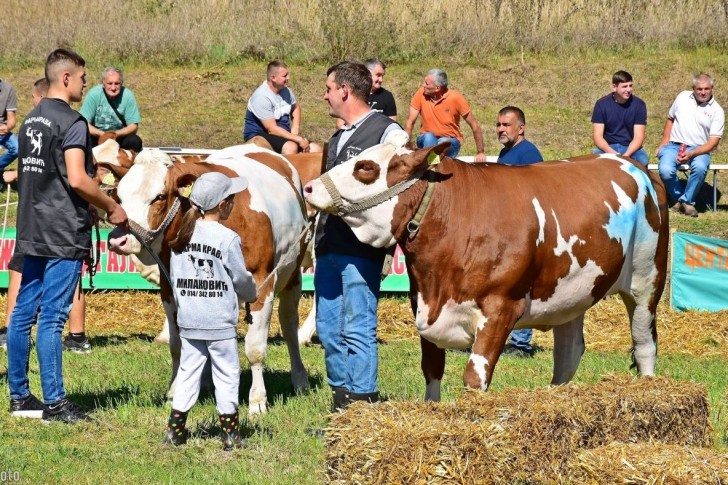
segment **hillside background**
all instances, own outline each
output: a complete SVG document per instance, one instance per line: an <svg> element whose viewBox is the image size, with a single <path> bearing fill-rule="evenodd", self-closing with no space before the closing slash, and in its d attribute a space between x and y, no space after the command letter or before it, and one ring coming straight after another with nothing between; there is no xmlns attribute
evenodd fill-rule
<svg viewBox="0 0 728 485"><path fill-rule="evenodd" d="M667 111L678 91L689 89L693 74L708 72L716 79L715 99L728 106L728 0L667 1L663 0L490 0L413 1L269 0L228 1L214 0L131 0L121 3L108 0L69 0L50 3L38 0L5 0L0 18L0 77L13 83L20 94L20 118L30 109L29 91L33 81L41 76L45 55L58 46L72 47L87 59L89 88L98 82L98 75L106 64L124 68L127 83L139 100L143 118L140 134L148 145L220 148L242 142L241 130L248 97L264 79L266 62L280 57L291 66L291 86L302 104L305 135L323 143L335 128L323 98L325 71L333 62L347 58L379 57L389 65L384 85L395 94L402 124L412 96L428 69L439 66L448 72L452 87L464 93L484 129L487 153L496 155L500 148L495 137L494 126L496 111L509 103L523 108L527 117L527 137L537 144L547 159L583 154L592 150L590 117L594 102L610 90L611 73L624 68L635 77L635 94L647 101L649 118L646 148L651 155L660 140ZM465 142L462 154L472 153L474 146L468 127L463 123ZM725 146L717 152L713 163L728 163Z"/></svg>

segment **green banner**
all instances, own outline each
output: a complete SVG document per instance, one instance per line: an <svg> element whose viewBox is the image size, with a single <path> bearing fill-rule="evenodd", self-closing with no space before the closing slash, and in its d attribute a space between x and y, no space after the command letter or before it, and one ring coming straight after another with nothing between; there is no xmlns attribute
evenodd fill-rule
<svg viewBox="0 0 728 485"><path fill-rule="evenodd" d="M671 298L671 307L677 311L693 310L718 311L728 309L728 241L685 233L675 232L672 239Z"/></svg>
<svg viewBox="0 0 728 485"><path fill-rule="evenodd" d="M96 266L96 273L93 280L94 288L105 289L140 289L149 290L158 288L141 277L129 256L122 256L107 250L107 240L110 229L104 229L100 230L101 238L101 253L100 260ZM15 228L7 228L2 243L2 250L0 256L0 287L7 288L8 282L8 265L14 250L16 233ZM89 288L89 279L86 265L84 265L83 282L84 288ZM95 249L96 245L95 238L93 244Z"/></svg>
<svg viewBox="0 0 728 485"><path fill-rule="evenodd" d="M107 240L110 229L101 229L101 253L100 260L96 266L96 273L94 277L94 287L100 289L130 289L157 290L157 286L153 285L140 276L129 256L122 256L107 250ZM405 259L399 247L397 247L389 274L382 282L381 290L385 292L407 292L409 288L409 281L405 265ZM0 288L8 288L8 264L14 251L16 230L8 227L5 232L0 255ZM313 291L313 279L314 269L303 272L303 291ZM87 269L84 265L83 287L89 289L89 279ZM96 243L94 239L94 248Z"/></svg>

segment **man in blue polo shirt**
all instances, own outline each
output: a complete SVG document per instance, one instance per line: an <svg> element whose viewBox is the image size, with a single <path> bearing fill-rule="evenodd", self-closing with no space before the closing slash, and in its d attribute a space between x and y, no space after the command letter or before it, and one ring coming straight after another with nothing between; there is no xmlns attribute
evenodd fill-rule
<svg viewBox="0 0 728 485"><path fill-rule="evenodd" d="M513 106L506 106L500 110L497 117L496 130L499 142L505 146L498 155L498 163L510 165L527 165L538 162L543 161L543 157L537 147L525 138L525 114L520 108ZM530 343L532 336L532 329L526 328L512 331L508 342L503 353L507 355L513 355L519 357L533 357L534 350Z"/></svg>
<svg viewBox="0 0 728 485"><path fill-rule="evenodd" d="M613 153L630 157L647 167L649 158L647 153L642 147L645 137L647 115L646 102L633 95L633 78L627 71L618 71L613 74L612 81L612 93L600 98L595 104L591 119L593 131L593 140L597 148L592 152L596 154L603 153Z"/></svg>

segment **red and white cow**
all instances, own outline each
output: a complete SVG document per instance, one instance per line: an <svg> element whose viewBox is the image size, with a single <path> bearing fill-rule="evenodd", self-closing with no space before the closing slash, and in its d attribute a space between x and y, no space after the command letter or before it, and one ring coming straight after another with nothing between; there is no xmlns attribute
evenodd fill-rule
<svg viewBox="0 0 728 485"><path fill-rule="evenodd" d="M249 179L249 188L236 196L234 212L224 224L238 233L241 237L246 265L253 275L258 287L258 299L250 305L251 322L245 340L245 352L251 366L253 380L249 395L249 414L255 414L267 411L267 398L263 378L263 369L274 296L279 296L279 316L283 336L286 341L291 361L291 373L294 389L298 392L308 389L308 376L301 360L297 339L298 305L301 293L300 263L305 246L302 234L306 224L306 214L297 171L284 157L253 145L240 145L215 152L202 162L173 161L167 154L155 149L141 152L128 172L119 182L117 194L130 219L154 234L177 200L181 201L181 208L167 227L150 242L153 251L159 254L163 263L168 266L170 253L168 242L175 237L182 215L189 206L189 201L178 192L206 171L218 171L231 176L244 175ZM168 282L163 277L160 282L162 299L169 325L173 370L169 396L173 395L181 345L175 320L176 316L174 301ZM137 238L130 234L112 234L109 243L110 249L122 254L135 254L145 265L154 263Z"/></svg>
<svg viewBox="0 0 728 485"><path fill-rule="evenodd" d="M668 217L664 185L640 165L615 155L592 155L519 167L492 164L469 164L445 157L447 144L416 151L383 145L372 148L303 187L307 202L321 210L341 214L360 240L380 248L398 242L404 253L411 283L410 296L422 345L422 367L427 384L425 399L439 400L446 348L473 348L464 372L465 385L486 390L511 329L530 327L554 331L553 385L567 382L574 376L584 351L583 326L584 313L606 295L620 293L629 314L633 344L632 359L641 375L653 375L656 358L656 309L665 284L668 247ZM396 196L390 192L386 201L367 209L368 201L405 180L414 183ZM423 201L430 199L417 226L415 216ZM341 193L333 199L322 180L328 178L329 191ZM346 208L353 203L360 203L352 213Z"/></svg>

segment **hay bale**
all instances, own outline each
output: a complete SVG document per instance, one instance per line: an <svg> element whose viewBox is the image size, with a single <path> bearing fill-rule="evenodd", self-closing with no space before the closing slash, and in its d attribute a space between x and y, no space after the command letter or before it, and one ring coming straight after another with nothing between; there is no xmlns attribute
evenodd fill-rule
<svg viewBox="0 0 728 485"><path fill-rule="evenodd" d="M706 388L692 383L676 382L665 378L641 379L612 377L601 383L589 385L570 385L534 390L512 389L497 393L466 392L455 403L387 402L376 405L355 404L333 417L327 433L327 462L330 481L352 483L511 483L519 480L529 483L547 483L559 480L569 461L580 449L598 447L618 440L630 442L656 440L683 445L711 445L712 434L708 418Z"/></svg>
<svg viewBox="0 0 728 485"><path fill-rule="evenodd" d="M603 447L580 451L568 465L568 477L573 483L590 484L618 483L691 485L728 483L728 454L720 454L710 449L656 443L612 443Z"/></svg>

